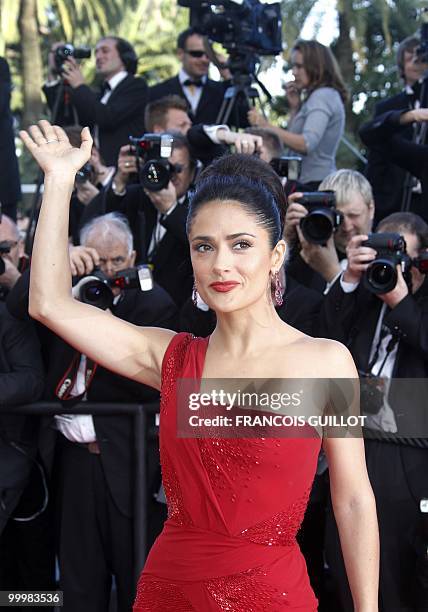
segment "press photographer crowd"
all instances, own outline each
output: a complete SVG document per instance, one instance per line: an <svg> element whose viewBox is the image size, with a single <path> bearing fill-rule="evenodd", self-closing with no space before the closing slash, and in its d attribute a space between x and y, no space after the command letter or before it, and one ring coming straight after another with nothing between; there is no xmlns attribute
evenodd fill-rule
<svg viewBox="0 0 428 612"><path fill-rule="evenodd" d="M94 140L91 159L76 175L69 220L69 256L74 298L101 308L130 323L186 331L205 338L215 329L216 317L195 290L186 227L189 200L199 176L209 177L212 160L217 160L216 171L228 176L228 152L240 153L241 174L256 181L263 178L254 160L260 158L274 199L282 205L288 256L274 288L279 317L308 335L338 340L350 349L359 373L367 466L377 505L381 549L379 607L382 612L428 611L428 420L426 416L428 385L428 38L425 29L399 43L396 64L403 91L378 103L373 118L359 132L369 160L363 171L336 167L336 155L344 130L348 90L331 49L314 40L297 40L289 54L293 80L283 87L289 115L287 127L269 121L261 104L256 70L260 57L282 53L280 5L251 0L222 2L223 13L209 3L181 0L178 4L190 8L190 26L177 37L178 75L150 86L137 74L138 57L129 42L112 34L101 39L92 50L62 42L52 44L43 91L52 124L63 127L72 145L80 147L82 127L89 126ZM10 106L11 78L6 60L0 57L0 206L0 591L63 591L63 610L69 612L131 612L136 589L135 512L135 425L131 416L120 413L120 403L151 404L159 402L159 392L103 369L28 315L32 241L40 203L38 197L26 230L19 219L20 183ZM321 612L346 612L354 610L330 498L328 463L321 451L308 507L298 538ZM159 463L158 415L149 411L144 432L145 491L144 558L162 528L168 514ZM118 403L116 414L66 412L86 402ZM18 411L18 407L40 401L58 403L55 416ZM92 53L95 59L98 89L85 81L81 66ZM228 61L215 55L211 42L221 43L228 53ZM219 69L220 81L208 77L213 62ZM182 610L172 602L168 610Z"/></svg>

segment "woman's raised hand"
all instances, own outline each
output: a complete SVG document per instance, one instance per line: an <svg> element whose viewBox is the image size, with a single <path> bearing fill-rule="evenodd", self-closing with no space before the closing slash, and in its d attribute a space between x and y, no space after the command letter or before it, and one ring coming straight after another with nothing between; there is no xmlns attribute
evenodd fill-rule
<svg viewBox="0 0 428 612"><path fill-rule="evenodd" d="M39 124L30 126L28 131L20 131L20 136L25 145L46 175L50 174L73 175L89 160L91 154L92 144L92 138L88 127L83 128L81 135L81 143L80 148L72 147L66 134L60 126L52 125L47 120L42 120L37 123Z"/></svg>

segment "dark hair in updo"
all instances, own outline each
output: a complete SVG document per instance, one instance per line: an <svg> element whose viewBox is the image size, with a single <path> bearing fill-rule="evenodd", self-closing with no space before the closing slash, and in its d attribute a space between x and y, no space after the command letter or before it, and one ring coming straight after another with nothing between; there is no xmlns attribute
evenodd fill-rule
<svg viewBox="0 0 428 612"><path fill-rule="evenodd" d="M239 202L246 211L255 217L260 225L266 229L270 238L272 249L282 237L284 219L286 207L286 197L280 179L270 165L254 156L239 154L233 154L224 156L216 160L198 176L195 189L190 200L187 222L187 233L189 233L191 225L198 211L204 204L216 200L233 200Z"/></svg>

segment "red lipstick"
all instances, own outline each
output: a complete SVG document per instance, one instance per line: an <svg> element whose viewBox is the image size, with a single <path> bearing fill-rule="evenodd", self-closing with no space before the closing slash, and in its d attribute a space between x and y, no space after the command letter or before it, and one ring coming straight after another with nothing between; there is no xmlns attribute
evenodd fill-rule
<svg viewBox="0 0 428 612"><path fill-rule="evenodd" d="M227 292L231 290L239 284L240 283L238 283L234 281L229 281L225 282L215 282L211 284L210 285L211 288L218 292Z"/></svg>

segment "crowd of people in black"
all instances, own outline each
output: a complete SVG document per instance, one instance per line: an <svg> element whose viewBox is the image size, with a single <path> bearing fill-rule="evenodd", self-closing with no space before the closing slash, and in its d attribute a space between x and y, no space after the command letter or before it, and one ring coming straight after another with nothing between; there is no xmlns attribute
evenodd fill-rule
<svg viewBox="0 0 428 612"><path fill-rule="evenodd" d="M77 176L70 209L69 254L76 299L81 299L85 278L94 275L108 282L140 265L146 280L143 289L110 287L108 307L115 316L132 323L209 335L216 325L215 316L194 288L186 229L188 202L200 170L232 149L241 154L241 174L257 181L251 161L253 155L264 159L269 183L270 162L287 154L302 157L300 177L283 178L283 191L272 194L284 209L284 234L290 252L281 279L284 304L276 306L281 319L307 334L339 340L350 349L362 379L361 412L366 415L366 459L377 506L381 547L379 609L385 612L428 610L428 535L422 524L428 504L428 432L424 410L428 375L428 289L423 256L428 253L427 146L422 138L415 142L412 127L428 122L428 109L421 107L419 94L426 67L415 53L420 40L413 36L399 44L397 63L404 92L378 103L374 119L361 129L361 138L370 153L365 175L352 169L336 170L335 155L344 129L346 88L331 51L316 41L297 40L290 57L295 80L286 87L290 113L287 129L269 124L261 113L241 102L231 117L231 125L216 124L230 76L215 82L208 77L210 62L201 32L191 27L179 35L177 45L181 67L177 76L150 87L136 74L138 58L129 42L111 35L99 41L95 48L96 71L103 84L98 92L87 85L76 58L65 60L60 76L54 66L55 44L50 55L48 78L43 88L48 106L75 146L80 144L81 126L90 126L95 141L88 170ZM64 592L64 609L71 612L107 612L114 580L118 611L130 612L135 594L133 555L133 424L128 416L64 415L41 417L14 415L14 406L42 399L61 401L64 407L80 402L157 402L158 392L110 372L92 362L27 315L30 265L16 221L20 189L9 103L11 84L6 60L0 58L0 200L2 208L0 244L0 590L55 590L57 583ZM321 610L349 611L353 609L328 490L328 466L321 453L308 509L299 537ZM162 527L167 512L161 480L157 441L147 442L147 540L150 547ZM171 135L161 166L168 174L164 188L154 189L140 180L145 152L138 154L138 139L148 134ZM325 219L332 229L321 240L310 236L308 219ZM315 212L306 192L334 193L334 207L326 206L320 194ZM377 274L369 275L374 261L386 256ZM382 289L388 270L394 280Z"/></svg>

